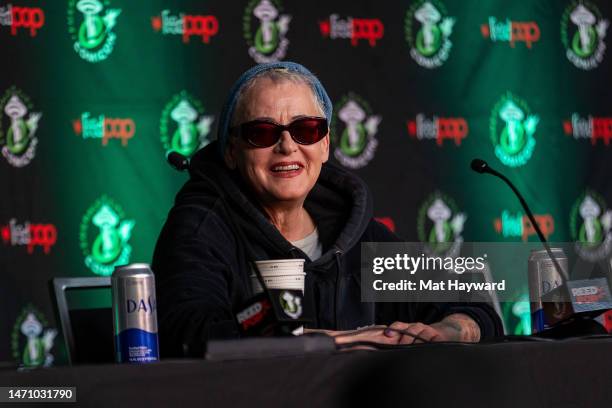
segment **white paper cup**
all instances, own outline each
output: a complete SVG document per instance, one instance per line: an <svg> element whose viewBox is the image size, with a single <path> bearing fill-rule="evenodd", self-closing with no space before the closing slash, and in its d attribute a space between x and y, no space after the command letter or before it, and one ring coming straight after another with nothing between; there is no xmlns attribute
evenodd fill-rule
<svg viewBox="0 0 612 408"><path fill-rule="evenodd" d="M288 289L299 290L304 291L304 279L305 275L304 273L300 275L295 275L279 277L265 278L264 279L265 284L268 289ZM263 292L259 281L256 275L251 275L251 281L254 292L257 293Z"/></svg>
<svg viewBox="0 0 612 408"><path fill-rule="evenodd" d="M261 274L265 276L273 276L290 274L301 273L303 272L303 268L287 267L282 267L280 268L268 269L262 268L264 269L259 269Z"/></svg>
<svg viewBox="0 0 612 408"><path fill-rule="evenodd" d="M305 260L301 259L290 259L286 260L277 260L257 261L255 262L263 278L265 284L268 289L288 289L304 291L305 275L303 271L303 267ZM256 293L262 292L261 284L255 273L252 273L250 277L253 290Z"/></svg>
<svg viewBox="0 0 612 408"><path fill-rule="evenodd" d="M256 264L260 266L271 266L269 267L287 266L296 265L303 266L303 265L305 261L304 259L297 259L291 258L293 259L281 259L265 260L255 261Z"/></svg>
<svg viewBox="0 0 612 408"><path fill-rule="evenodd" d="M303 269L305 260L303 259L288 259L286 260L273 260L257 261L255 262L260 272L264 276L268 276L281 275L296 273L303 273Z"/></svg>

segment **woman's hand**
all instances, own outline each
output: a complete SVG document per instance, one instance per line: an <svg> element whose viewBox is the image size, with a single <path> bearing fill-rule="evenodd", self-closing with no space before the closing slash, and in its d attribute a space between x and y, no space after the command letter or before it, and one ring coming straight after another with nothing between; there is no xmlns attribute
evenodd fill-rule
<svg viewBox="0 0 612 408"><path fill-rule="evenodd" d="M390 338L395 339L396 344L408 344L428 342L476 342L480 341L480 328L476 322L470 317L464 314L454 314L448 316L439 322L428 325L421 323L413 323L395 322L383 333ZM405 331L405 334L400 333L396 330Z"/></svg>
<svg viewBox="0 0 612 408"><path fill-rule="evenodd" d="M472 318L464 314L453 314L448 316L441 321L433 324L395 322L389 326L379 325L351 331L339 331L315 329L304 329L304 334L313 333L321 333L333 337L337 346L357 342L368 342L391 345L402 344L412 344L428 342L478 342L480 338L480 327ZM369 348L366 346L359 346L358 348Z"/></svg>

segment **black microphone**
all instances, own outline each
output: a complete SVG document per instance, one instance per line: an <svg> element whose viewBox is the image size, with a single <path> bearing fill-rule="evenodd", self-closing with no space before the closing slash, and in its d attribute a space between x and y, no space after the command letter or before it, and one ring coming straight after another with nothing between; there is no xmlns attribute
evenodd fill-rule
<svg viewBox="0 0 612 408"><path fill-rule="evenodd" d="M488 165L484 160L478 159L473 159L471 163L471 168L476 172L481 173L481 174L491 170L488 166Z"/></svg>
<svg viewBox="0 0 612 408"><path fill-rule="evenodd" d="M167 162L176 170L180 172L184 171L188 169L190 164L189 159L185 156L175 151L171 150L167 152L166 157Z"/></svg>
<svg viewBox="0 0 612 408"><path fill-rule="evenodd" d="M561 297L561 301L553 301L554 306L546 308L545 313L552 315L557 312L549 310L559 308L567 312L563 313L563 317L555 319L558 324L542 332L538 333L539 336L553 338L563 338L578 334L602 334L606 332L601 325L598 326L593 322L586 323L580 320L581 313L576 311L569 299L576 298L570 290L569 277L561 267L550 248L546 239L525 200L518 190L514 185L507 177L490 167L486 161L477 158L472 160L471 165L471 169L480 174L487 173L502 179L511 189L519 200L546 251L562 281L561 285L543 296L543 300L548 299L552 300ZM601 308L594 305L590 312L607 310L607 308ZM565 308L568 303L570 308Z"/></svg>
<svg viewBox="0 0 612 408"><path fill-rule="evenodd" d="M242 336L285 336L292 335L295 330L311 321L306 317L304 296L301 290L285 289L268 289L260 272L253 260L256 259L251 252L248 242L239 226L229 219L230 228L246 243L245 248L251 261L252 268L264 292L256 294L240 306L235 313L235 318ZM191 170L191 163L187 157L175 151L170 150L166 156L167 162L175 169L179 171ZM226 197L224 191L212 180L195 169L198 176L206 179L221 198Z"/></svg>

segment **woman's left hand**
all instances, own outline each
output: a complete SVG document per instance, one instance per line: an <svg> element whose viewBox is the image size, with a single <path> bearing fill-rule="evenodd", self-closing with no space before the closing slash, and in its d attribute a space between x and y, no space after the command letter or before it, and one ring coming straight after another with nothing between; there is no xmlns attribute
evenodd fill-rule
<svg viewBox="0 0 612 408"><path fill-rule="evenodd" d="M454 314L448 316L439 322L428 325L421 323L413 323L395 322L390 325L388 329L384 331L385 336L396 340L396 344L408 344L428 342L478 342L480 339L480 329L477 323L470 317L464 314ZM404 335L396 330L405 331Z"/></svg>

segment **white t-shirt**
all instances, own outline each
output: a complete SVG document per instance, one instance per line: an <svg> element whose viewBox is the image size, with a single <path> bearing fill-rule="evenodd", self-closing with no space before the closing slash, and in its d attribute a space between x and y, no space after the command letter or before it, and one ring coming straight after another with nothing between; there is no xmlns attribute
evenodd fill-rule
<svg viewBox="0 0 612 408"><path fill-rule="evenodd" d="M291 241L291 244L303 251L310 259L312 261L314 261L322 256L322 245L319 239L318 230L316 227L313 232L302 239L297 241Z"/></svg>

